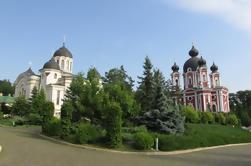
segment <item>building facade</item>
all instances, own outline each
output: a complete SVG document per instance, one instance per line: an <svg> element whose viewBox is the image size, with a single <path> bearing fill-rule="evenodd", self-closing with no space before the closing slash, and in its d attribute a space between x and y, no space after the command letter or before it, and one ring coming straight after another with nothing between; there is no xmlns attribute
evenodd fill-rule
<svg viewBox="0 0 251 166"><path fill-rule="evenodd" d="M60 112L64 97L67 89L70 85L72 81L73 76L72 72L73 66L73 57L71 53L65 46L63 43L63 46L56 51L53 55L51 59L43 65L43 68L39 70L39 74L34 73L30 67L26 72L20 73L15 82L15 98L23 94L27 99L31 97L33 88L37 86L37 89L43 89L46 95L46 99L54 103L54 116L60 117Z"/></svg>
<svg viewBox="0 0 251 166"><path fill-rule="evenodd" d="M180 92L180 94L174 95L174 100L182 103L185 105L189 105L193 107L197 110L203 111L222 112L230 112L229 104L229 100L228 89L221 85L220 78L220 74L218 70L218 66L214 64L210 67L210 72L208 75L208 69L206 64L206 60L199 56L198 58L199 52L193 45L189 52L190 58L184 63L182 77L183 75L183 84L184 88ZM173 88L174 91L180 90L180 77L181 75L179 71L179 67L176 63L171 67L172 71L171 76Z"/></svg>

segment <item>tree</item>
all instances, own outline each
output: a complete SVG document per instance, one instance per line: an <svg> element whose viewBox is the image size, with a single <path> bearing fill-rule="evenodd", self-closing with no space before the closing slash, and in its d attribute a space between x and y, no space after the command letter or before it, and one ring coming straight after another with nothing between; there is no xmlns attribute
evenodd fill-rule
<svg viewBox="0 0 251 166"><path fill-rule="evenodd" d="M12 114L20 116L24 116L28 115L30 107L29 103L28 102L25 98L24 96L20 96L16 98L14 103L12 107Z"/></svg>
<svg viewBox="0 0 251 166"><path fill-rule="evenodd" d="M9 80L0 80L0 93L3 93L4 96L13 95L14 93L14 88L10 82Z"/></svg>
<svg viewBox="0 0 251 166"><path fill-rule="evenodd" d="M71 122L72 116L72 112L73 108L72 104L68 101L65 101L61 108L61 126L62 130L61 134L61 138L63 138L67 137L70 133Z"/></svg>
<svg viewBox="0 0 251 166"><path fill-rule="evenodd" d="M184 118L180 113L173 105L172 100L170 100L169 89L164 77L160 70L155 70L154 73L154 81L152 81L152 93L147 97L152 98L150 103L150 100L149 103L149 108L150 110L143 113L144 114L137 118L136 117L136 121L140 124L146 125L150 130L160 132L168 133L172 133L183 132L184 130Z"/></svg>
<svg viewBox="0 0 251 166"><path fill-rule="evenodd" d="M152 109L152 103L154 96L153 80L153 76L152 67L153 67L149 58L147 57L146 56L145 61L143 66L144 70L143 75L142 77L137 77L141 80L137 83L139 83L139 86L136 93L136 98L139 103L140 103L141 109L142 114Z"/></svg>
<svg viewBox="0 0 251 166"><path fill-rule="evenodd" d="M104 89L104 93L108 94L109 100L112 101L119 103L122 111L122 118L126 124L128 122L139 113L139 106L136 101L134 95L134 93L132 89L133 81L130 76L127 75L125 69L121 65L120 69L114 68L106 72L106 77L102 79L104 79L104 86L103 84Z"/></svg>
<svg viewBox="0 0 251 166"><path fill-rule="evenodd" d="M45 103L44 101L42 108L43 108L42 115L42 132L44 133L48 132L47 131L46 127L48 127L48 125L53 118L54 112L54 104L52 102L46 101Z"/></svg>
<svg viewBox="0 0 251 166"><path fill-rule="evenodd" d="M29 98L30 106L31 104L30 111L28 112L35 114L40 114L38 115L42 116L44 109L43 107L45 102L46 102L46 98L45 93L43 89L38 90L35 86L32 91L32 94L30 100Z"/></svg>
<svg viewBox="0 0 251 166"><path fill-rule="evenodd" d="M73 107L72 117L72 121L74 122L78 122L81 118L82 114L85 110L85 109L81 102L82 99L85 94L84 93L84 86L86 83L86 82L82 73L78 73L73 79L71 83L69 88L67 89L66 93L65 98L71 102Z"/></svg>
<svg viewBox="0 0 251 166"><path fill-rule="evenodd" d="M120 146L122 142L121 130L122 120L122 114L121 109L119 103L113 102L109 102L111 103L108 103L106 111L106 125L107 137L109 145L113 148L116 148Z"/></svg>

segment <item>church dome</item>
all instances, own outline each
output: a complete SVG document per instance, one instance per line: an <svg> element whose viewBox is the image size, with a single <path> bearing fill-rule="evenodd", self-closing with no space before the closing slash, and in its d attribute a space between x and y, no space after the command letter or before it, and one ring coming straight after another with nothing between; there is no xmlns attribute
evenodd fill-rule
<svg viewBox="0 0 251 166"><path fill-rule="evenodd" d="M218 70L218 66L217 65L216 66L214 62L213 64L210 68L210 69L212 72L216 72Z"/></svg>
<svg viewBox="0 0 251 166"><path fill-rule="evenodd" d="M196 57L199 53L199 52L194 46L194 44L189 52L189 55L192 57Z"/></svg>
<svg viewBox="0 0 251 166"><path fill-rule="evenodd" d="M60 68L58 64L58 62L57 64L53 58L50 59L52 60L50 60L44 64L43 69L53 69L60 70Z"/></svg>
<svg viewBox="0 0 251 166"><path fill-rule="evenodd" d="M58 56L62 56L66 57L73 58L73 57L70 51L66 48L64 44L63 45L63 46L56 51L53 56L54 57Z"/></svg>
<svg viewBox="0 0 251 166"><path fill-rule="evenodd" d="M198 60L198 65L201 66L205 66L206 64L206 60L202 58L202 55L199 61Z"/></svg>
<svg viewBox="0 0 251 166"><path fill-rule="evenodd" d="M175 62L174 65L170 68L174 71L172 72L178 72L179 68L179 67Z"/></svg>

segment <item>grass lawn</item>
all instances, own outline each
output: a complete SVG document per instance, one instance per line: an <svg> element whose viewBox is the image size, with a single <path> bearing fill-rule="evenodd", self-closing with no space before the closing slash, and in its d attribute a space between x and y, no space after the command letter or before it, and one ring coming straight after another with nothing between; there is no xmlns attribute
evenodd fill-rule
<svg viewBox="0 0 251 166"><path fill-rule="evenodd" d="M237 127L227 126L212 124L186 124L186 129L184 134L182 135L174 135L156 134L155 136L159 138L159 149L165 151L176 150L187 149L212 146L228 144L240 143L244 143L251 142L251 133L242 129Z"/></svg>
<svg viewBox="0 0 251 166"><path fill-rule="evenodd" d="M13 125L12 122L13 124L13 120L8 118L6 119L0 119L0 125L11 126Z"/></svg>

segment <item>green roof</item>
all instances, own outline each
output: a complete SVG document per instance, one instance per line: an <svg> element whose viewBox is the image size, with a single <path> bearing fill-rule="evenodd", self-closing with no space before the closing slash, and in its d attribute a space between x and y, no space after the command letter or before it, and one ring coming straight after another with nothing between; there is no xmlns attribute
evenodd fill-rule
<svg viewBox="0 0 251 166"><path fill-rule="evenodd" d="M14 97L8 96L0 96L0 103L4 103L2 102L7 103L14 103L15 100Z"/></svg>

